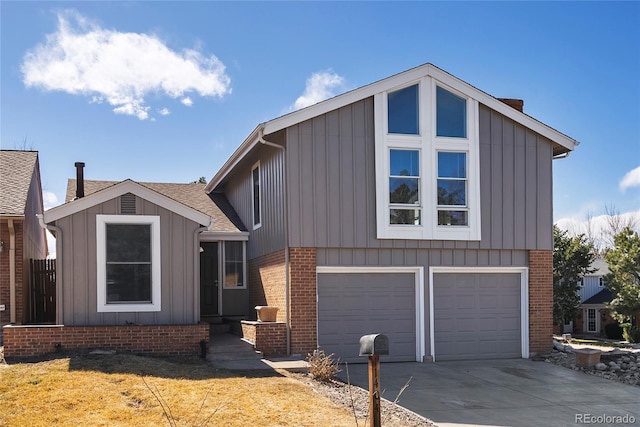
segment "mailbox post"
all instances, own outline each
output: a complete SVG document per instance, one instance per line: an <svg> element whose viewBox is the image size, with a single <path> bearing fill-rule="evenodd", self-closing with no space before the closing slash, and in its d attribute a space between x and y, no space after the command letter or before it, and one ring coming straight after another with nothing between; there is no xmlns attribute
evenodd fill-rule
<svg viewBox="0 0 640 427"><path fill-rule="evenodd" d="M380 406L380 355L388 355L388 339L385 335L379 334L364 335L360 339L360 356L368 356L369 392L369 407L370 427L381 427Z"/></svg>

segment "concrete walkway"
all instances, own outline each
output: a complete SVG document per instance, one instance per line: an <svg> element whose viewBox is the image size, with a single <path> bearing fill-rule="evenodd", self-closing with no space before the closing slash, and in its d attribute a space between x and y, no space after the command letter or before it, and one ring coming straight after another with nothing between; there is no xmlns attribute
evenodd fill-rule
<svg viewBox="0 0 640 427"><path fill-rule="evenodd" d="M408 386L400 397L398 404L433 421L440 427L451 426L574 426L580 424L580 417L598 425L626 425L614 418L598 419L594 417L627 416L627 420L635 420L635 425L640 425L640 387L630 386L543 362L535 362L523 359L425 363L383 363L380 368L382 397L394 402L402 386L412 377ZM368 390L368 375L366 363L348 366L350 383ZM346 382L347 373L345 369L338 375Z"/></svg>

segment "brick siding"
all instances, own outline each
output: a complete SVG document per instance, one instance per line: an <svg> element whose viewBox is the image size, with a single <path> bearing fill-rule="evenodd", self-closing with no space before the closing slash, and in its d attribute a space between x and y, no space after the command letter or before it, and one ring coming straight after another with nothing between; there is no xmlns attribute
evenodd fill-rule
<svg viewBox="0 0 640 427"><path fill-rule="evenodd" d="M250 306L265 305L278 307L277 321L286 322L286 288L285 251L281 250L248 261L248 286L249 290Z"/></svg>
<svg viewBox="0 0 640 427"><path fill-rule="evenodd" d="M20 324L26 321L25 314L26 299L24 299L23 284L28 284L28 266L25 270L25 263L23 249L23 225L22 221L14 220L15 240L15 297L16 323ZM0 222L0 238L4 243L4 247L0 255L0 304L5 304L5 310L0 312L0 324L5 324L10 322L10 315L12 307L10 305L10 235L7 221Z"/></svg>
<svg viewBox="0 0 640 427"><path fill-rule="evenodd" d="M317 348L317 337L316 270L316 248L290 248L290 274L291 296L291 353L305 356Z"/></svg>
<svg viewBox="0 0 640 427"><path fill-rule="evenodd" d="M209 323L184 325L139 325L105 326L9 326L3 327L5 357L28 357L42 355L56 351L58 344L60 350L96 349L111 350L158 355L175 355L200 354L200 341L209 342Z"/></svg>
<svg viewBox="0 0 640 427"><path fill-rule="evenodd" d="M529 345L531 354L543 352L551 350L552 346L553 322L553 254L551 250L531 250L529 255Z"/></svg>
<svg viewBox="0 0 640 427"><path fill-rule="evenodd" d="M286 341L286 324L282 322L263 322L241 321L243 338L253 344L255 349L261 352L267 357L284 356L287 354Z"/></svg>

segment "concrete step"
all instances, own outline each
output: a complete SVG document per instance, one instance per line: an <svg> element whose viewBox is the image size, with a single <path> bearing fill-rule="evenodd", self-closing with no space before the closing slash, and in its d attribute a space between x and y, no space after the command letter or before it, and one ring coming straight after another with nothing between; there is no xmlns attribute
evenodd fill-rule
<svg viewBox="0 0 640 427"><path fill-rule="evenodd" d="M253 345L243 340L239 336L227 333L228 334L212 334L208 351L207 360L211 361L258 359L262 358L262 353L254 349Z"/></svg>
<svg viewBox="0 0 640 427"><path fill-rule="evenodd" d="M225 323L212 323L214 324L210 324L210 333L213 334L225 334L229 332L230 330L230 325Z"/></svg>

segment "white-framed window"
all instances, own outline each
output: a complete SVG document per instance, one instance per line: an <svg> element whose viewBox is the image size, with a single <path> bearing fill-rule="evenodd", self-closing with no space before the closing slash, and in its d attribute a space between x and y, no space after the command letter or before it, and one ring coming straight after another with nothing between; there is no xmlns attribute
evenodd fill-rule
<svg viewBox="0 0 640 427"><path fill-rule="evenodd" d="M262 218L261 199L261 186L260 165L259 161L252 166L251 172L252 204L252 212L253 230L261 227Z"/></svg>
<svg viewBox="0 0 640 427"><path fill-rule="evenodd" d="M585 311L587 312L586 321L587 325L586 330L586 332L593 333L599 332L598 331L598 323L597 312L598 310L594 308L589 308Z"/></svg>
<svg viewBox="0 0 640 427"><path fill-rule="evenodd" d="M245 270L246 260L246 246L244 241L223 241L224 248L223 252L224 262L224 274L223 287L229 289L246 289L246 274Z"/></svg>
<svg viewBox="0 0 640 427"><path fill-rule="evenodd" d="M148 312L161 310L161 257L160 234L160 217L143 215L104 215L98 214L96 218L97 266L97 312Z"/></svg>
<svg viewBox="0 0 640 427"><path fill-rule="evenodd" d="M478 103L455 88L445 85L430 77L425 77L406 85L375 95L376 163L376 190L377 238L464 240L480 240L480 229Z"/></svg>

